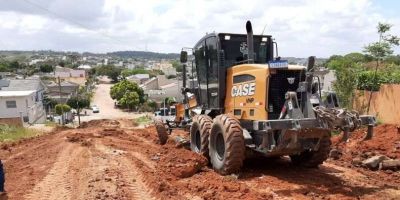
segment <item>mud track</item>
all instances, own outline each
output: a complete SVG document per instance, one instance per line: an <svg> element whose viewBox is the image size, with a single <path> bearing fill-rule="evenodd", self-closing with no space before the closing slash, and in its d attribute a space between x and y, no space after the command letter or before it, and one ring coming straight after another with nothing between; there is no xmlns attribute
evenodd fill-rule
<svg viewBox="0 0 400 200"><path fill-rule="evenodd" d="M354 168L346 162L328 161L318 169L306 169L293 166L287 158L275 159L258 158L245 160L245 166L239 175L223 176L218 175L208 166L206 159L185 149L176 147L175 143L170 139L165 146L157 145L157 135L154 127L148 127L143 129L132 127L129 122L122 120L116 121L100 120L86 123L84 128L61 130L36 138L5 146L0 151L0 157L4 162L6 173L6 188L9 199L193 199L375 199L400 199L400 190L398 182L399 174L387 174L383 172L365 170L360 168ZM183 135L182 131L173 133Z"/></svg>

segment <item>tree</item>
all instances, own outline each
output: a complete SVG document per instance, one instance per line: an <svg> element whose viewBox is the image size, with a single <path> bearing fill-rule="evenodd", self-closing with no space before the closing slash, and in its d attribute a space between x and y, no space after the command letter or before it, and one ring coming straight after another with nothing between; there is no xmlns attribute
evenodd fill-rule
<svg viewBox="0 0 400 200"><path fill-rule="evenodd" d="M0 72L7 72L11 71L8 67L8 65L4 63L0 63Z"/></svg>
<svg viewBox="0 0 400 200"><path fill-rule="evenodd" d="M154 112L157 108L157 103L154 101L148 101L147 104L151 109L152 107L152 109Z"/></svg>
<svg viewBox="0 0 400 200"><path fill-rule="evenodd" d="M138 96L139 104L142 104L146 101L143 89L139 87L136 83L131 82L127 80L122 80L111 87L110 94L111 98L117 100L119 104L120 104L124 107L125 107L124 104L127 105L131 105L131 103L126 103L127 101L126 99L127 97L126 94L131 92L135 92ZM131 96L133 96L133 94L128 94ZM124 96L126 97L124 100L121 100L125 97ZM123 102L122 101L125 101L125 103L121 103Z"/></svg>
<svg viewBox="0 0 400 200"><path fill-rule="evenodd" d="M21 67L20 63L17 61L15 60L9 63L9 68L15 71L18 69L22 68Z"/></svg>
<svg viewBox="0 0 400 200"><path fill-rule="evenodd" d="M58 104L55 106L55 110L56 114L61 115L67 112L71 111L71 107L65 104Z"/></svg>
<svg viewBox="0 0 400 200"><path fill-rule="evenodd" d="M173 79L177 77L176 75L169 75L168 74L167 79Z"/></svg>
<svg viewBox="0 0 400 200"><path fill-rule="evenodd" d="M58 63L59 66L64 67L65 67L65 62L62 61Z"/></svg>
<svg viewBox="0 0 400 200"><path fill-rule="evenodd" d="M67 104L69 106L72 108L77 109L78 113L80 109L85 108L90 106L90 100L87 98L71 97L72 98L68 99Z"/></svg>
<svg viewBox="0 0 400 200"><path fill-rule="evenodd" d="M364 52L365 52L369 55L376 61L376 65L374 75L375 84L378 84L376 79L379 66L382 59L392 54L393 54L392 46L398 46L400 41L400 39L396 36L392 35L388 33L393 25L378 22L377 31L379 35L379 40L376 42L371 43L364 47ZM371 92L368 102L367 111L368 114L369 110L373 92Z"/></svg>
<svg viewBox="0 0 400 200"><path fill-rule="evenodd" d="M181 63L179 61L175 60L173 61L171 61L172 66L175 68L177 72L182 72L183 71L183 67Z"/></svg>
<svg viewBox="0 0 400 200"><path fill-rule="evenodd" d="M336 55L330 57L325 65L329 68L335 70L336 81L333 83L333 87L342 103L342 106L349 108L353 107L352 106L352 102L354 95L354 91L357 86L357 76L358 72L362 70L360 61L361 56L355 53L351 53L344 56L340 56Z"/></svg>
<svg viewBox="0 0 400 200"><path fill-rule="evenodd" d="M112 78L113 82L117 82L122 70L121 68L116 67L113 65L105 65L98 67L96 70L97 75L103 75L108 76L111 80Z"/></svg>
<svg viewBox="0 0 400 200"><path fill-rule="evenodd" d="M336 80L333 84L333 87L342 103L342 106L349 108L352 108L352 104L354 95L355 88L356 90L357 82L354 80L357 80L357 73L355 68L348 66L349 67L344 67L343 69L335 71Z"/></svg>
<svg viewBox="0 0 400 200"><path fill-rule="evenodd" d="M44 65L40 65L39 69L41 72L48 73L53 71L53 67L51 65L45 64Z"/></svg>
<svg viewBox="0 0 400 200"><path fill-rule="evenodd" d="M139 96L135 91L132 91L125 93L121 99L120 98L119 102L123 107L128 108L131 110L137 106L138 106L140 101L139 100Z"/></svg>

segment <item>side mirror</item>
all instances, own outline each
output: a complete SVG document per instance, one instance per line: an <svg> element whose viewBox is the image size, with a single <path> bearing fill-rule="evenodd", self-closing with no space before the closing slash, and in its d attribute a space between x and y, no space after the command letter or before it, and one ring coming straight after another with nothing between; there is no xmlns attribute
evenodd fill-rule
<svg viewBox="0 0 400 200"><path fill-rule="evenodd" d="M187 58L188 54L187 51L181 51L180 58L180 62L182 63L186 63L187 62Z"/></svg>

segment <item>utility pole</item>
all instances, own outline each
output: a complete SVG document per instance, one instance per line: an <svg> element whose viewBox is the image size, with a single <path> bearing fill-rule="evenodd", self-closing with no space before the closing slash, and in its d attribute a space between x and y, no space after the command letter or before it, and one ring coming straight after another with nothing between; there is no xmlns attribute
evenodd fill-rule
<svg viewBox="0 0 400 200"><path fill-rule="evenodd" d="M77 112L78 116L78 126L80 126L80 112L79 97L79 92L78 90L77 101L77 110L78 114Z"/></svg>
<svg viewBox="0 0 400 200"><path fill-rule="evenodd" d="M62 98L61 83L60 78L58 75L58 80L59 90L60 104L62 100ZM63 106L61 103L61 124L64 125L64 113Z"/></svg>

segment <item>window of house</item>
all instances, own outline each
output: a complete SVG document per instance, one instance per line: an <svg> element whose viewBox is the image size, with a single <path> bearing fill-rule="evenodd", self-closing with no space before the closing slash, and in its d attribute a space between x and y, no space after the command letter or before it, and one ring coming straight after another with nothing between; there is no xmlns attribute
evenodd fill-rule
<svg viewBox="0 0 400 200"><path fill-rule="evenodd" d="M16 105L16 101L15 100L13 101L6 101L6 107L9 108L16 108L17 106Z"/></svg>

